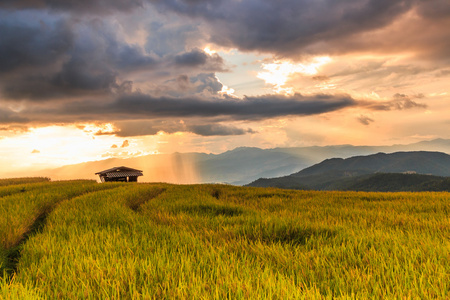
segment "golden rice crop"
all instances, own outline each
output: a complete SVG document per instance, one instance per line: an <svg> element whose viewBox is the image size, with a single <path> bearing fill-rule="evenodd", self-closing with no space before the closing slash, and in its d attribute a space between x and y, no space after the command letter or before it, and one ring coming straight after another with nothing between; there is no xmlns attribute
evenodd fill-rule
<svg viewBox="0 0 450 300"><path fill-rule="evenodd" d="M408 298L450 298L450 193L384 193L293 191L268 188L248 188L222 185L119 184L107 189L103 184L84 185L73 181L73 186L48 187L42 191L46 196L34 196L40 199L61 199L61 193L65 193L65 201L51 200L52 205L40 230L33 232L25 242L20 243L14 272L4 275L0 287L0 299L16 295L22 297L52 299L234 299ZM31 195L39 190L33 190L22 203L36 203ZM16 194L3 197L1 201L13 201ZM18 210L11 210L11 214L20 214ZM21 227L22 221L13 226ZM85 188L89 193L80 193Z"/></svg>

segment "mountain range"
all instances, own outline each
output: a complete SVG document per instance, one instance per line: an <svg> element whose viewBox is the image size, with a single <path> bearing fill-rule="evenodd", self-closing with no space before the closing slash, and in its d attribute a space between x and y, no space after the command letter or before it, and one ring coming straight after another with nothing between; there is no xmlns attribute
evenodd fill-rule
<svg viewBox="0 0 450 300"><path fill-rule="evenodd" d="M339 158L326 159L322 162L290 175L276 178L267 179L261 178L249 184L249 186L268 187L275 187L297 189L336 190L361 190L384 191L419 190L448 190L450 171L450 155L441 152L413 151L411 152L379 153L366 156L357 156L345 159Z"/></svg>
<svg viewBox="0 0 450 300"><path fill-rule="evenodd" d="M193 153L178 153L149 155L125 159L113 158L97 161L93 161L51 169L38 171L26 176L45 176L57 180L86 178L91 179L98 179L95 173L112 167L125 166L138 169L143 171L144 176L139 178L139 182L165 182L181 184L196 183L227 183L237 185L244 185L261 178L282 177L299 171L312 166L326 159L335 158L347 158L355 156L369 155L381 152L389 153L401 151L412 151L423 150L450 153L450 139L436 139L428 141L405 145L379 146L356 146L348 145L300 147L264 149L249 147L242 147L219 154Z"/></svg>

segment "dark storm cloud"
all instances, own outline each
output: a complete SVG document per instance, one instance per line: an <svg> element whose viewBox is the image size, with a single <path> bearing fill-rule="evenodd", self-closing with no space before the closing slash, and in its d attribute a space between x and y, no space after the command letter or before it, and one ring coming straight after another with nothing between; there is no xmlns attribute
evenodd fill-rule
<svg viewBox="0 0 450 300"><path fill-rule="evenodd" d="M177 65L184 66L188 66L205 64L208 58L208 55L204 52L198 49L195 49L190 52L179 55L175 57L175 62Z"/></svg>
<svg viewBox="0 0 450 300"><path fill-rule="evenodd" d="M246 97L241 99L225 96L223 98L215 97L202 98L197 96L176 98L170 97L156 97L138 92L128 94L118 95L116 99L112 99L101 101L95 101L89 100L29 105L20 113L21 117L29 119L34 123L48 123L55 122L70 123L84 121L106 121L111 122L123 120L151 120L165 118L170 120L186 118L194 119L205 118L227 121L240 120L259 120L287 116L301 116L322 114L360 105L359 102L347 95L327 95L323 94L308 96L297 94L292 96L272 95L266 95L255 97ZM365 107L370 104L364 103Z"/></svg>
<svg viewBox="0 0 450 300"><path fill-rule="evenodd" d="M109 135L113 134L120 137L142 136L149 135L154 135L161 131L171 134L177 132L186 132L186 125L182 122L176 120L166 119L164 120L152 119L150 120L136 120L122 121L114 122L114 126L117 130L114 132L109 132L103 133Z"/></svg>
<svg viewBox="0 0 450 300"><path fill-rule="evenodd" d="M387 111L417 109L424 109L428 105L414 101L424 96L420 94L411 96L396 93L391 100L386 101L376 100L356 100L348 95L334 95L326 94L306 95L296 94L291 96L275 95L265 95L253 97L235 98L227 96L221 97L201 97L197 96L187 97L158 97L138 92L134 92L129 94L125 93L109 100L101 101L74 101L67 103L51 103L43 105L33 105L24 109L19 113L6 110L0 110L0 122L5 123L40 124L90 122L106 122L113 123L117 129L115 132L96 132L97 136L115 134L123 137L130 136L153 135L161 131L168 133L183 132L191 132L201 135L237 135L254 132L252 131L221 124L219 123L238 121L255 121L290 116L301 116L318 115L350 108L357 108L372 111ZM367 125L374 120L362 115L358 120L363 124Z"/></svg>
<svg viewBox="0 0 450 300"><path fill-rule="evenodd" d="M129 11L143 6L143 0L79 0L75 1L71 0L2 0L0 3L0 8L13 9L25 9L29 8L36 9L47 9L63 11L69 11L91 13L101 13L99 14L110 13L116 11Z"/></svg>
<svg viewBox="0 0 450 300"><path fill-rule="evenodd" d="M209 55L202 50L197 48L190 51L191 52L186 52L176 56L174 60L176 65L179 67L186 67L184 66L191 67L202 66L203 70L209 67L211 70L224 71L226 69L221 69L224 65L223 59L217 54Z"/></svg>
<svg viewBox="0 0 450 300"><path fill-rule="evenodd" d="M292 55L300 49L313 44L324 42L330 39L339 39L344 36L348 36L367 31L381 28L393 22L396 18L410 9L415 0L392 1L388 0L317 1L301 0L282 0L278 1L260 0L234 1L184 1L150 0L162 9L174 11L180 14L203 19L212 27L211 38L216 43L227 46L236 46L243 50L267 51L282 54Z"/></svg>
<svg viewBox="0 0 450 300"><path fill-rule="evenodd" d="M416 54L428 59L449 59L450 35L450 2L446 0L421 1L417 0L360 0L338 1L330 0L320 1L298 0L282 0L278 1L264 0L231 1L221 0L211 1L165 0L147 0L163 11L171 11L181 15L205 22L204 28L209 32L210 40L219 45L252 51L269 52L282 57L299 58L309 55L336 55L352 53L386 53L391 54L407 52Z"/></svg>
<svg viewBox="0 0 450 300"><path fill-rule="evenodd" d="M299 0L253 0L239 1L217 0L204 1L198 0L84 0L80 1L64 0L2 0L0 6L9 11L31 8L38 10L67 13L73 15L97 15L126 12L146 11L151 21L154 7L168 17L166 21L156 20L147 25L148 38L146 50L162 57L170 53L176 55L184 50L189 43L191 49L196 40L203 39L223 46L239 48L241 50L268 52L281 56L296 58L310 54L344 54L354 52L399 52L412 49L430 57L448 57L450 34L449 24L450 4L448 0L433 0L429 1L411 0L353 0L343 1L327 0L321 1ZM172 25L174 19L181 20L180 16L190 18L194 23ZM390 26L394 26L399 20L403 20L401 28L385 30ZM197 55L196 59L201 59L201 55ZM404 22L405 17L410 21Z"/></svg>
<svg viewBox="0 0 450 300"><path fill-rule="evenodd" d="M418 2L418 13L426 18L435 20L437 19L441 19L448 18L449 15L450 17L450 2L447 0L434 0L430 1L422 1Z"/></svg>
<svg viewBox="0 0 450 300"><path fill-rule="evenodd" d="M33 17L42 18L48 18L48 15L40 13L36 15L24 12L9 14L0 11L0 30L1 34L0 43L0 76L6 73L10 73L16 71L28 71L33 68L40 67L45 67L47 68L57 62L73 45L73 35L69 24L63 18L49 18L49 21L45 23L37 21L20 21L23 19L28 19Z"/></svg>
<svg viewBox="0 0 450 300"><path fill-rule="evenodd" d="M172 128L180 126L174 122L168 122L171 124L167 127L167 121L163 122L162 121L148 120L132 120L130 121L124 121L114 122L114 126L116 130L112 132L110 131L104 132L100 131L95 134L98 135L115 135L121 137L129 137L138 136L153 135L157 134L161 130L171 134L180 130L172 130Z"/></svg>
<svg viewBox="0 0 450 300"><path fill-rule="evenodd" d="M219 124L203 124L201 125L193 125L188 127L190 131L196 134L203 136L222 136L239 135L243 135L247 133L254 133L254 131L250 129L244 129L232 126L227 126Z"/></svg>
<svg viewBox="0 0 450 300"><path fill-rule="evenodd" d="M133 73L143 71L156 73L167 70L176 74L180 67L185 72L206 71L210 72L226 70L223 59L218 54L210 55L199 49L183 51L175 55L170 54L162 57L149 53L139 46L125 42L118 35L115 23L95 18L78 20L38 11L16 12L7 13L1 12L0 31L3 35L0 39L0 92L5 100L34 100L43 101L55 99L62 100L72 97L101 97L121 92L132 83L127 77Z"/></svg>
<svg viewBox="0 0 450 300"><path fill-rule="evenodd" d="M417 102L420 97L397 94L389 101L358 101L347 95L269 95L235 98L220 93L223 86L214 73L228 70L224 60L217 54L209 55L199 48L207 41L244 50L252 50L296 58L302 55L329 53L344 54L355 51L387 50L401 52L405 49L417 49L432 56L449 57L450 26L438 26L450 23L448 1L384 0L315 1L305 0L252 0L240 1L210 0L167 0L105 1L9 0L0 2L0 99L11 104L25 104L19 109L11 110L5 106L0 108L0 123L66 123L97 120L118 123L135 119L147 121L119 125L117 135L124 136L155 134L160 130L170 133L179 132L191 132L201 135L238 135L252 132L251 130L220 124L225 121L270 119L278 117L316 115L352 107L383 111L425 108L427 105ZM425 71L419 67L385 66L367 66L380 72L370 75L366 67L355 70L344 68L336 74L316 75L313 80L325 81L332 77L349 75L385 78L397 74L418 74ZM133 12L137 7L144 7L136 24L130 25L131 21L111 14L115 11ZM416 12L416 23L404 19L408 12ZM373 121L362 114L358 121L366 125ZM156 16L148 2L154 4L163 14ZM127 43L127 39L140 39L141 45ZM435 76L448 76L448 66L444 69ZM384 30L392 24L391 37ZM398 20L409 26L394 26ZM434 8L427 6L428 2L436 4ZM139 32L136 36L126 34Z"/></svg>
<svg viewBox="0 0 450 300"><path fill-rule="evenodd" d="M111 113L122 114L144 115L149 117L153 116L182 117L210 117L227 116L234 119L260 119L292 115L311 115L324 113L339 110L348 107L357 105L356 101L347 95L337 95L339 96L325 95L305 96L298 94L293 96L271 95L267 95L256 97L246 97L243 99L237 99L233 98L225 99L204 100L199 98L190 98L186 99L162 97L156 98L146 94L134 93L134 94L121 97L113 104L104 109Z"/></svg>
<svg viewBox="0 0 450 300"><path fill-rule="evenodd" d="M108 24L97 19L92 19L85 22L77 22L38 12L30 13L30 19L25 18L27 14L20 12L8 14L0 23L0 30L2 34L0 41L0 75L2 79L0 86L3 97L7 99L33 99L44 100L89 94L108 93L112 87L118 88L117 75L131 71L152 68L156 63L152 57L145 54L139 47L121 42L114 31Z"/></svg>
<svg viewBox="0 0 450 300"><path fill-rule="evenodd" d="M150 53L154 53L160 57L168 55L176 55L186 50L186 45L193 44L195 45L197 41L203 39L202 33L200 32L197 24L183 23L166 22L166 24L154 21L147 26L147 31L148 35L146 41L145 49Z"/></svg>
<svg viewBox="0 0 450 300"><path fill-rule="evenodd" d="M178 132L188 132L203 136L226 136L243 135L249 133L256 133L250 128L245 129L229 125L225 125L211 121L211 123L204 123L204 121L192 120L186 122L182 122L173 120L131 120L129 121L124 121L114 122L115 131L101 132L97 132L96 135L115 135L121 137L143 136L148 135L154 135L161 131L170 134Z"/></svg>
<svg viewBox="0 0 450 300"><path fill-rule="evenodd" d="M96 135L109 135L114 134L121 137L134 136L153 135L161 131L168 133L183 132L191 132L202 136L219 135L240 135L253 132L253 130L220 124L224 122L243 121L255 121L280 117L317 115L341 110L347 108L359 108L380 111L403 110L415 108L423 108L427 106L411 99L421 98L421 95L410 96L401 94L395 94L392 100L384 101L355 100L350 95L331 95L327 94L307 95L296 94L291 96L273 95L266 95L255 97L245 97L241 99L226 96L213 98L189 97L156 97L138 92L129 94L126 93L108 101L75 101L68 103L53 103L46 105L34 105L23 110L20 114L5 110L0 111L0 120L4 123L28 123L39 124L89 122L106 122L113 123L117 130L113 132L97 132ZM367 125L374 121L362 115L358 120L363 124Z"/></svg>
<svg viewBox="0 0 450 300"><path fill-rule="evenodd" d="M17 123L26 123L30 121L29 119L20 115L20 114L7 109L2 109L0 106L0 124Z"/></svg>
<svg viewBox="0 0 450 300"><path fill-rule="evenodd" d="M198 97L198 96L209 97L217 97L219 92L222 90L223 86L214 73L200 73L198 74L189 76L185 74L180 75L175 78L170 79L158 84L155 90L152 91L152 95L157 96L163 96L175 98L184 98L193 96Z"/></svg>

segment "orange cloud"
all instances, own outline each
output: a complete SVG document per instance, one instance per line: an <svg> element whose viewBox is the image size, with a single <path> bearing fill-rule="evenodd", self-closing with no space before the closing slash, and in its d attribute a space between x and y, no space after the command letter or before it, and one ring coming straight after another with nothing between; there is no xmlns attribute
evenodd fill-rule
<svg viewBox="0 0 450 300"><path fill-rule="evenodd" d="M129 146L129 142L130 141L126 140L122 143L121 148L128 147Z"/></svg>

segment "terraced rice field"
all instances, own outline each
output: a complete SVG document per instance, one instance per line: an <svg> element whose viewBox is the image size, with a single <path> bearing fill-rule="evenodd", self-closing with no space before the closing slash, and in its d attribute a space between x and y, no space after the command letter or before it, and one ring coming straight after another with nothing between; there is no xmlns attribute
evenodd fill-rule
<svg viewBox="0 0 450 300"><path fill-rule="evenodd" d="M281 299L364 298L445 299L450 297L450 193L378 193L293 191L265 188L248 188L223 185L184 185L125 183L111 183L99 184L93 181L69 181L51 182L46 179L23 181L17 180L0 180L0 299Z"/></svg>

